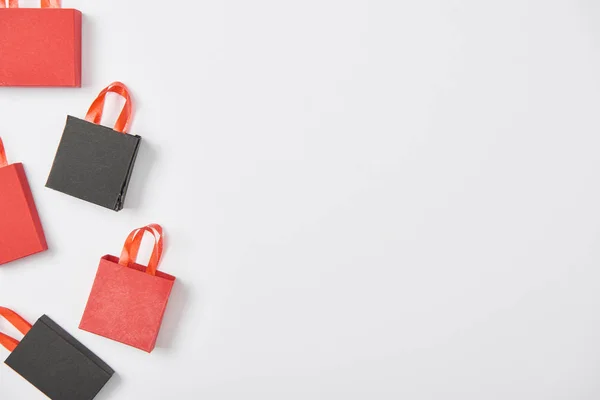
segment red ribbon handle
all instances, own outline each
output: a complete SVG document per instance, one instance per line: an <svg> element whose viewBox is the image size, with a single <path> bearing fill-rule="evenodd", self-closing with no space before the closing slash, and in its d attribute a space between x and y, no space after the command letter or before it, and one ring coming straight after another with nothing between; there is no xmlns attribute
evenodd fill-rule
<svg viewBox="0 0 600 400"><path fill-rule="evenodd" d="M133 106L130 94L126 86L120 82L114 82L101 91L90 107L85 118L88 121L97 124L101 123L105 102L106 95L110 92L118 94L125 98L125 105L114 126L114 130L119 132L126 133L128 132L132 119Z"/></svg>
<svg viewBox="0 0 600 400"><path fill-rule="evenodd" d="M7 321L13 325L18 331L25 335L29 332L32 327L26 320L13 311L9 309L4 307L0 307L0 316L4 317ZM19 345L19 341L7 335L0 333L0 345L1 345L11 352Z"/></svg>
<svg viewBox="0 0 600 400"><path fill-rule="evenodd" d="M61 8L61 1L59 0L41 0L41 8ZM8 7L11 8L19 8L19 0L8 0ZM5 0L0 0L0 8L6 8Z"/></svg>
<svg viewBox="0 0 600 400"><path fill-rule="evenodd" d="M4 146L1 137L0 140L0 168L8 165L8 163L6 155Z"/></svg>
<svg viewBox="0 0 600 400"><path fill-rule="evenodd" d="M126 240L119 260L119 264L126 267L129 267L131 263L136 263L137 258L140 246L145 233L148 232L154 236L155 242L146 271L147 274L155 276L162 256L164 245L164 234L161 226L157 224L151 224L144 227L136 229L130 233Z"/></svg>

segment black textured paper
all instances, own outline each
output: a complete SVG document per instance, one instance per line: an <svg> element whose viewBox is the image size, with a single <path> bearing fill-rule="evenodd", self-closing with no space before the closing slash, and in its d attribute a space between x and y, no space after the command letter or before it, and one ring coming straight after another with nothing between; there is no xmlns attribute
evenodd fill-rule
<svg viewBox="0 0 600 400"><path fill-rule="evenodd" d="M123 208L128 185L141 140L141 137L118 132L110 128L73 117L68 115L66 124L46 186L47 187L107 208L118 211Z"/></svg>
<svg viewBox="0 0 600 400"><path fill-rule="evenodd" d="M10 367L51 399L56 400L90 400L94 398L115 372L109 366L49 318L45 315L38 320L5 362Z"/></svg>

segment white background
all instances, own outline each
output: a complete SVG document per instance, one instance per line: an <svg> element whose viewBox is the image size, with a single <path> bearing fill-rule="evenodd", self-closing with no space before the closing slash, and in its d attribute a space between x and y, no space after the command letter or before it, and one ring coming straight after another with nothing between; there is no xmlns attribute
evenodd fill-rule
<svg viewBox="0 0 600 400"><path fill-rule="evenodd" d="M24 162L51 250L0 268L0 302L34 321L45 312L118 371L97 399L217 399L408 399L413 400L600 399L600 3L596 0L301 0L238 0L165 2L64 0L64 5L84 11L83 89L37 89L5 88L0 90L0 132L11 160ZM99 91L113 80L123 80L132 90L137 111L131 132L144 137L124 210L116 213L44 188L67 114L82 117ZM117 254L131 229L152 222L164 225L168 242L161 269L178 277L154 353L148 354L77 329L101 255ZM45 397L6 366L0 365L0 399L37 400ZM111 97L104 124L112 124L119 110L117 98ZM3 320L1 330L15 334Z"/></svg>

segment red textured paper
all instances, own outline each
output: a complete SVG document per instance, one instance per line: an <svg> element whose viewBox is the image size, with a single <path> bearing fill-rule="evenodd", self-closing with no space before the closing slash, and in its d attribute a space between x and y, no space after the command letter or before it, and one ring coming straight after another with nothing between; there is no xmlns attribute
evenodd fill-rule
<svg viewBox="0 0 600 400"><path fill-rule="evenodd" d="M119 258L108 255L101 259L96 276L79 328L140 349L150 353L154 348L175 277L158 271L155 276L145 273L147 267L137 264L127 267L118 264Z"/></svg>
<svg viewBox="0 0 600 400"><path fill-rule="evenodd" d="M36 253L47 250L47 245L42 227L22 163L16 163L0 168L0 265Z"/></svg>
<svg viewBox="0 0 600 400"><path fill-rule="evenodd" d="M40 87L53 86L81 87L81 27L82 15L80 11L71 9L47 8L43 9L25 8L1 8L0 13L0 86L36 86Z"/></svg>

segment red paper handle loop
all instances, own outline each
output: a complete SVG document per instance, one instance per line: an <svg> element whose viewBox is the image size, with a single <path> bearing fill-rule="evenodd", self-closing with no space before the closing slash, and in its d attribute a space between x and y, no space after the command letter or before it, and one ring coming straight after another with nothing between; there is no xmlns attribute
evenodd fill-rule
<svg viewBox="0 0 600 400"><path fill-rule="evenodd" d="M164 239L163 231L161 226L157 224L151 224L144 227L136 229L130 233L126 240L119 260L119 264L126 267L130 267L130 263L136 263L137 258L142 239L145 233L148 232L154 236L155 242L146 271L147 274L155 276L162 256L164 245L163 243Z"/></svg>
<svg viewBox="0 0 600 400"><path fill-rule="evenodd" d="M118 94L125 98L125 105L115 124L114 129L119 132L126 133L128 132L132 119L133 106L130 94L126 86L120 82L114 82L101 91L90 107L85 118L88 121L96 124L100 124L102 118L106 95L106 94L110 92Z"/></svg>
<svg viewBox="0 0 600 400"><path fill-rule="evenodd" d="M61 1L59 0L41 0L41 8L61 8ZM8 0L8 7L11 8L19 8L19 1L17 0ZM6 7L5 0L0 0L0 8L4 8Z"/></svg>
<svg viewBox="0 0 600 400"><path fill-rule="evenodd" d="M5 150L2 139L0 137L0 168L8 165L8 163L6 155Z"/></svg>
<svg viewBox="0 0 600 400"><path fill-rule="evenodd" d="M13 311L9 309L4 307L0 307L0 316L4 317L7 321L13 325L18 331L25 335L29 332L32 326L23 318ZM12 352L18 345L19 341L7 335L0 333L0 344L8 350Z"/></svg>
<svg viewBox="0 0 600 400"><path fill-rule="evenodd" d="M41 7L44 8L61 8L61 1L59 0L41 0Z"/></svg>

